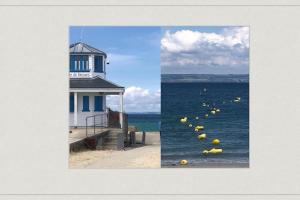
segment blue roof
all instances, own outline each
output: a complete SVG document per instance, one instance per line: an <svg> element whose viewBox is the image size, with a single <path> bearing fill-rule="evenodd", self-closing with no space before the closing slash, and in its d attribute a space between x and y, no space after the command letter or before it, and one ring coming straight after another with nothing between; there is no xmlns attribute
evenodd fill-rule
<svg viewBox="0 0 300 200"><path fill-rule="evenodd" d="M91 54L104 55L106 59L107 56L106 53L91 46L81 42L77 42L79 43L72 44L70 45L69 52L71 54L86 54L90 55Z"/></svg>

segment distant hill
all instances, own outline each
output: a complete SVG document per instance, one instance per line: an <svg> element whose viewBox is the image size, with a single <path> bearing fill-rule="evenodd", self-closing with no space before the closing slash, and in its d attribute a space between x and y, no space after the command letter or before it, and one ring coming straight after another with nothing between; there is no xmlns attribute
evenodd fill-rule
<svg viewBox="0 0 300 200"><path fill-rule="evenodd" d="M231 83L248 83L249 81L249 75L247 74L219 74L170 74L162 74L161 77L161 82L164 83L175 83L179 82L183 83L198 82L212 82Z"/></svg>

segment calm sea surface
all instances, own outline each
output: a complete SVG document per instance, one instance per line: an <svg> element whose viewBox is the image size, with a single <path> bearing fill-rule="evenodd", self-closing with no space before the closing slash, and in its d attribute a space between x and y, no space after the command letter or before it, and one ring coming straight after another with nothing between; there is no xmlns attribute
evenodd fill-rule
<svg viewBox="0 0 300 200"><path fill-rule="evenodd" d="M159 132L160 126L160 114L152 114L144 113L146 114L141 113L143 114L128 114L128 121L129 125L136 126L140 131L153 132Z"/></svg>
<svg viewBox="0 0 300 200"><path fill-rule="evenodd" d="M189 166L194 167L198 167L213 166L218 167L229 166L247 166L249 162L249 83L162 83L161 90L161 145L161 149L162 167L167 167L178 166L181 159L185 159L189 161ZM217 147L223 149L223 153L218 155L203 155L201 151L215 147L210 142L217 137L222 143ZM207 134L207 139L203 141L199 141L197 137L198 133L193 130L195 125L203 125L205 128L204 132ZM210 112L213 107L218 108L222 111L213 116ZM180 123L180 118L188 117L188 123L184 124ZM238 104L234 102L235 97L241 97L241 100ZM206 113L210 114L208 118L203 117ZM201 105L207 103L209 107ZM193 127L188 127L191 123Z"/></svg>

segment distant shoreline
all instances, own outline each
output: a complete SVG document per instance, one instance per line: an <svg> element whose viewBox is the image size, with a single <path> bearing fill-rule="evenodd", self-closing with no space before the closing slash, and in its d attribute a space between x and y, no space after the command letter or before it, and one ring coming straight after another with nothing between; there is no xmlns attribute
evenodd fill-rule
<svg viewBox="0 0 300 200"><path fill-rule="evenodd" d="M127 114L132 115L161 115L161 113L159 112L127 112Z"/></svg>
<svg viewBox="0 0 300 200"><path fill-rule="evenodd" d="M161 83L249 83L249 74L161 74Z"/></svg>

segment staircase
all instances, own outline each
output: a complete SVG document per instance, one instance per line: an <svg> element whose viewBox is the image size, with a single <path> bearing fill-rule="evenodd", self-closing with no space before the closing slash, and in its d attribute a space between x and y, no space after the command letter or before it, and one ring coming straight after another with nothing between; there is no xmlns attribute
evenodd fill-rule
<svg viewBox="0 0 300 200"><path fill-rule="evenodd" d="M113 128L111 129L110 129L108 134L101 138L102 141L99 141L97 148L99 150L120 150L124 148L124 135L122 131L122 129Z"/></svg>
<svg viewBox="0 0 300 200"><path fill-rule="evenodd" d="M98 115L88 116L86 119L86 138L84 139L84 143L87 147L91 149L104 150L119 150L124 149L125 136L128 130L127 114L123 114L123 119L124 125L123 129L120 128L119 113L111 111L104 117L109 120L101 120L103 117L103 115Z"/></svg>

